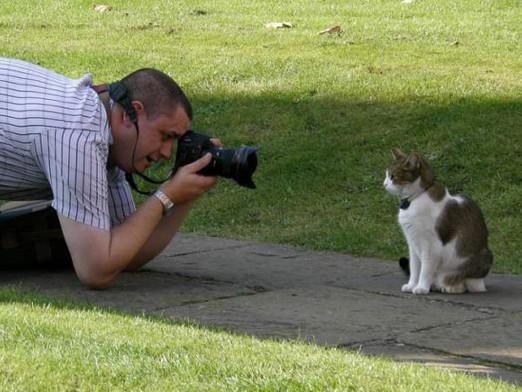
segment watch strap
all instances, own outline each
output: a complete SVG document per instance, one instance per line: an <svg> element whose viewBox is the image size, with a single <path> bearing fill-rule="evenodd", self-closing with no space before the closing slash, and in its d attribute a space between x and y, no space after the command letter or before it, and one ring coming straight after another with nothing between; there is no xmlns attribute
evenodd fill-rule
<svg viewBox="0 0 522 392"><path fill-rule="evenodd" d="M173 210L174 206L174 204L170 198L162 191L158 189L153 194L154 198L155 197L162 203L163 207L163 215L167 215Z"/></svg>

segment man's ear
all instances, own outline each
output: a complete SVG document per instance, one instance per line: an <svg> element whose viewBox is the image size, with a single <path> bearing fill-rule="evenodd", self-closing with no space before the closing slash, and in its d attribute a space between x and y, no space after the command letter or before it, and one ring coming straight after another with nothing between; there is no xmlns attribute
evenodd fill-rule
<svg viewBox="0 0 522 392"><path fill-rule="evenodd" d="M122 110L123 114L123 121L126 125L130 126L134 126L134 122L138 120L138 115L139 117L140 113L144 113L144 106L141 101L133 101L132 100L131 105L132 110L130 114L127 110Z"/></svg>
<svg viewBox="0 0 522 392"><path fill-rule="evenodd" d="M138 115L145 110L144 107L143 103L140 101L135 100L137 101L132 101L132 106Z"/></svg>
<svg viewBox="0 0 522 392"><path fill-rule="evenodd" d="M144 106L142 102L137 100L131 102L131 106L132 110L130 113L127 113L130 119L133 123L137 121L138 121L138 117L144 113Z"/></svg>

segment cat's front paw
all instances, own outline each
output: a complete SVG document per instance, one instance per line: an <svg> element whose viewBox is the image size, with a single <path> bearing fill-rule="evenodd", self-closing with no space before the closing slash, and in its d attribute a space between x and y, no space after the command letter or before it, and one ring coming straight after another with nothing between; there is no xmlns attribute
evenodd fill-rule
<svg viewBox="0 0 522 392"><path fill-rule="evenodd" d="M412 292L414 294L418 294L422 295L427 294L430 292L430 289L431 288L418 285L418 286L415 287Z"/></svg>
<svg viewBox="0 0 522 392"><path fill-rule="evenodd" d="M414 287L414 284L411 284L407 283L409 284L405 284L401 287L401 291L403 292L406 292L411 293Z"/></svg>

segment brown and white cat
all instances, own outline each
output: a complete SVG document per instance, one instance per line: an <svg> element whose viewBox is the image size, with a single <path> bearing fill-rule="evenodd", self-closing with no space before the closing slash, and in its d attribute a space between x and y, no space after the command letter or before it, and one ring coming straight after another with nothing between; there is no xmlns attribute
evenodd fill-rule
<svg viewBox="0 0 522 392"><path fill-rule="evenodd" d="M425 160L417 152L406 156L398 148L392 151L394 160L386 171L384 186L389 193L399 196L401 202L398 216L398 220L408 243L410 277L408 283L402 286L402 291L417 294L426 294L433 290L439 290L446 293L481 292L486 291L484 279L492 267L493 255L487 244L488 232L481 210L473 201L462 195L451 195L445 187L435 180L434 172Z"/></svg>

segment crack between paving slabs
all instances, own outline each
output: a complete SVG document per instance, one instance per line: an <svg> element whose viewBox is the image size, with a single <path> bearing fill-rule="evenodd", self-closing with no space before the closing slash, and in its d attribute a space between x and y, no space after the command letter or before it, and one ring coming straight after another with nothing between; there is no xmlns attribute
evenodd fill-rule
<svg viewBox="0 0 522 392"><path fill-rule="evenodd" d="M151 309L151 311L159 311L174 307L193 305L208 303L215 301L244 297L252 296L272 291L260 286L244 286L243 288L249 289L255 292L240 293L233 295L224 296L216 297L210 299L194 300L188 301L184 301L177 305L160 307Z"/></svg>
<svg viewBox="0 0 522 392"><path fill-rule="evenodd" d="M481 357L482 356L476 356L461 354L456 353L430 347L408 343L402 342L398 339L395 343L420 349L432 352L437 354L441 354L456 358L467 359L472 360L479 364L486 364L500 366L508 369L515 370L522 370L522 365L519 365L502 361L495 360Z"/></svg>
<svg viewBox="0 0 522 392"><path fill-rule="evenodd" d="M358 351L361 351L362 346L365 345L378 343L382 343L387 344L396 342L396 340L391 338L384 339L380 338L375 338L373 339L361 340L357 341L341 343L336 345L335 347L342 349L353 349L358 348Z"/></svg>
<svg viewBox="0 0 522 392"><path fill-rule="evenodd" d="M431 330L442 327L452 327L465 324L469 322L485 321L489 320L493 320L498 318L498 316L490 316L492 317L479 318L475 318L459 321L444 323L436 325L433 325L421 328L408 331L407 333L414 333L430 331Z"/></svg>
<svg viewBox="0 0 522 392"><path fill-rule="evenodd" d="M252 251L254 252L249 252L250 254L263 257L277 257L283 259L294 259L299 257L301 255L295 255L297 254L284 256L277 254L267 253Z"/></svg>
<svg viewBox="0 0 522 392"><path fill-rule="evenodd" d="M176 257L190 255L202 253L206 253L225 250L234 249L238 249L245 248L251 246L251 244L244 244L240 245L234 245L202 250L198 250L185 252L168 254L164 255L165 256L170 258L172 257Z"/></svg>
<svg viewBox="0 0 522 392"><path fill-rule="evenodd" d="M522 370L522 366L510 363L485 358L478 356L474 356L455 353L431 347L404 342L393 338L386 339L371 339L345 343L335 346L341 349L352 349L364 354L363 345L380 344L384 346L395 345L414 348L435 354L447 356L451 358L471 360L474 364L485 365L491 365L497 367L501 367L508 370ZM379 355L393 359L393 355L387 355L383 353L373 353L365 355ZM414 362L414 360L407 360L410 362ZM422 361L420 358L416 361Z"/></svg>
<svg viewBox="0 0 522 392"><path fill-rule="evenodd" d="M471 310L490 315L496 315L500 312L510 314L514 314L521 313L521 311L511 311L491 306L477 306L473 304L455 301L442 298L437 298L427 295L418 295L402 293L395 294L389 292L369 290L365 289L335 285L330 286L332 287L339 288L351 291L373 294L402 299L423 301L446 304L458 307L462 307Z"/></svg>
<svg viewBox="0 0 522 392"><path fill-rule="evenodd" d="M237 282L222 280L218 280L214 278L210 277L202 276L195 276L183 274L178 272L174 272L160 271L152 269L145 268L133 273L145 273L162 275L179 277L188 280L200 281L207 282L218 283L233 284L237 284Z"/></svg>

